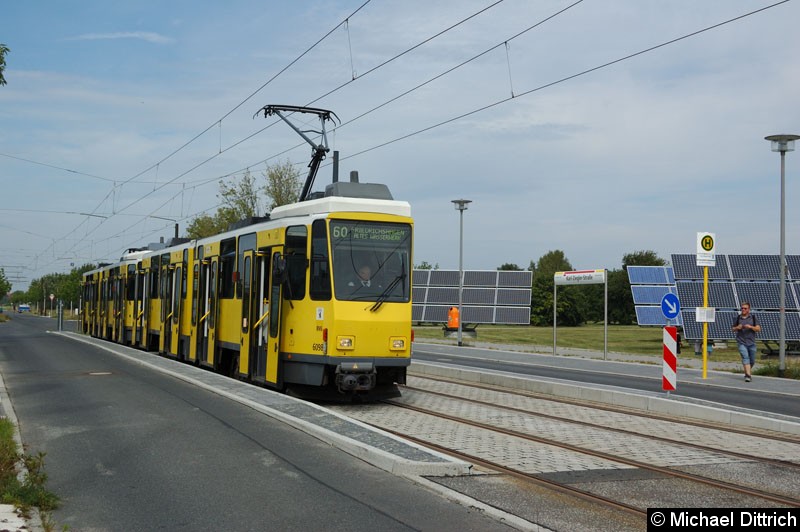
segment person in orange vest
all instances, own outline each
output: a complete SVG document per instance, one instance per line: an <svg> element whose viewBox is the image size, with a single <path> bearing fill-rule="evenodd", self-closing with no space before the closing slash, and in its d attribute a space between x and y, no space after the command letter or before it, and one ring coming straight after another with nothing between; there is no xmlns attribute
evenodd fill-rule
<svg viewBox="0 0 800 532"><path fill-rule="evenodd" d="M459 315L459 311L457 307L450 307L448 312L447 323L447 329L457 329L459 325L460 316Z"/></svg>

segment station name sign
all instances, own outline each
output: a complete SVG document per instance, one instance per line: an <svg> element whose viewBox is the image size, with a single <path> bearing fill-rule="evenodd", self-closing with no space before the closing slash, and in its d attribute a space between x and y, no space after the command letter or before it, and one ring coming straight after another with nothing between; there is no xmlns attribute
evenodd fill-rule
<svg viewBox="0 0 800 532"><path fill-rule="evenodd" d="M554 281L556 285L598 284L603 284L606 280L606 269L596 269L594 270L566 271L567 272L555 272L554 277Z"/></svg>

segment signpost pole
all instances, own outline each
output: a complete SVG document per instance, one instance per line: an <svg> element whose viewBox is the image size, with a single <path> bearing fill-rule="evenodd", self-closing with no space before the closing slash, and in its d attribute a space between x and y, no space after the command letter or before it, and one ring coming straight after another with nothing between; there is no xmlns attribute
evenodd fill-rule
<svg viewBox="0 0 800 532"><path fill-rule="evenodd" d="M703 321L703 359L702 378L707 379L708 345L708 321ZM704 310L708 309L708 266L704 266L704 278L703 301Z"/></svg>
<svg viewBox="0 0 800 532"><path fill-rule="evenodd" d="M560 284L564 285L577 284L605 284L604 311L604 361L607 357L608 329L608 321L607 308L608 304L607 285L607 269L596 269L594 270L585 270L562 272L554 272L554 279L553 308L553 354L556 355L557 302L557 286Z"/></svg>
<svg viewBox="0 0 800 532"><path fill-rule="evenodd" d="M607 269L604 269L604 335L604 359L605 361L607 356L608 350L608 276Z"/></svg>
<svg viewBox="0 0 800 532"><path fill-rule="evenodd" d="M709 309L709 291L708 270L709 266L714 267L716 264L715 234L706 232L697 232L697 248L696 263L698 267L702 266L704 274L702 319L703 325L703 340L702 344L703 354L703 359L702 378L707 379L708 345L708 321L714 322L715 309ZM700 311L696 308L696 320L700 321Z"/></svg>
<svg viewBox="0 0 800 532"><path fill-rule="evenodd" d="M558 283L554 281L553 306L553 355L557 354L556 346L557 344L556 326L557 328L557 285Z"/></svg>

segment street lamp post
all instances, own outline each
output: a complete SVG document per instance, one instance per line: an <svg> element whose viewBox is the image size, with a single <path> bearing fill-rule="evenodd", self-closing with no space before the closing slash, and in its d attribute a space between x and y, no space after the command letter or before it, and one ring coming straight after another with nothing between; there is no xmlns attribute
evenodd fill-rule
<svg viewBox="0 0 800 532"><path fill-rule="evenodd" d="M462 331L463 313L462 309L463 299L463 214L471 200L463 199L456 200L451 200L455 207L460 213L460 234L459 257L459 301L458 306L459 316L457 336L457 342L458 346L462 346Z"/></svg>
<svg viewBox="0 0 800 532"><path fill-rule="evenodd" d="M781 156L780 214L780 252L779 277L780 281L779 294L780 303L779 316L779 375L783 376L785 369L785 332L786 270L787 268L785 256L785 155L787 151L794 151L794 141L800 139L800 135L785 134L765 136L765 139L771 141L771 148L773 152L780 152Z"/></svg>

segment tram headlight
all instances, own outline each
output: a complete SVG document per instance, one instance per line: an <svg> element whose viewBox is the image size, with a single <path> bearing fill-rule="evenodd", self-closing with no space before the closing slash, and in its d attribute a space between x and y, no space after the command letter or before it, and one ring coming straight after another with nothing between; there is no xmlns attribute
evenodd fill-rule
<svg viewBox="0 0 800 532"><path fill-rule="evenodd" d="M390 337L390 341L389 348L392 351L402 351L406 349L406 337Z"/></svg>
<svg viewBox="0 0 800 532"><path fill-rule="evenodd" d="M341 350L353 350L355 341L354 336L337 336L337 348Z"/></svg>

